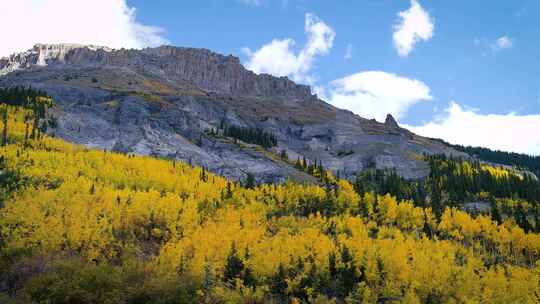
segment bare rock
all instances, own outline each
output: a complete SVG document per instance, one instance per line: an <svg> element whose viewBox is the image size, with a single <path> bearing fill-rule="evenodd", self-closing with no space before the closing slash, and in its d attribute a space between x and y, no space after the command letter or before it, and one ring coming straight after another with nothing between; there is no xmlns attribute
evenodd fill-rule
<svg viewBox="0 0 540 304"><path fill-rule="evenodd" d="M385 121L385 124L387 127L396 129L400 127L399 126L397 122L391 114L387 114Z"/></svg>
<svg viewBox="0 0 540 304"><path fill-rule="evenodd" d="M443 143L416 135L400 127L390 114L384 124L362 118L348 111L338 109L317 98L308 86L296 84L287 78L256 74L244 68L237 57L215 54L209 50L166 46L141 50L114 50L104 47L59 44L55 45L37 45L32 49L0 60L0 87L19 85L32 86L46 91L55 99L57 106L51 110L58 119L58 127L50 132L69 141L97 148L129 153L167 157L205 166L216 173L241 180L249 173L254 174L258 181L273 182L292 178L303 181L313 181L312 177L296 170L291 163L280 160L276 154L285 149L293 162L298 158L305 158L310 162L320 162L327 168L346 177L353 177L357 172L371 167L393 168L405 178L421 178L429 173L421 154L461 154ZM263 129L274 134L278 140L278 146L269 151L217 135L211 135L206 131L219 129L222 123L239 126Z"/></svg>

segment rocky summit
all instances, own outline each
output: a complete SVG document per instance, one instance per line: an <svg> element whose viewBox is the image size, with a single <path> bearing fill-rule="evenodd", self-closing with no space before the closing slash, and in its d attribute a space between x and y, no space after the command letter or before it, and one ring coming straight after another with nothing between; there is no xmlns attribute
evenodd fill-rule
<svg viewBox="0 0 540 304"><path fill-rule="evenodd" d="M416 135L400 127L390 114L384 123L362 118L348 111L335 108L312 94L308 86L296 84L287 78L254 73L244 68L237 57L220 55L208 50L167 46L140 50L110 49L105 47L64 44L51 45L41 44L28 51L0 59L0 87L31 86L45 91L54 98L56 105L51 111L58 122L56 127L48 132L69 141L95 148L171 158L202 165L219 174L242 180L251 172L259 182L283 181L288 178L308 182L312 177L296 169L293 164L298 158L320 163L326 168L342 176L350 177L367 168L394 168L402 176L408 178L421 178L429 173L428 167L422 159L422 154L461 154L443 143ZM247 130L261 130L275 138L275 144L266 148L226 136L224 130L230 126Z"/></svg>

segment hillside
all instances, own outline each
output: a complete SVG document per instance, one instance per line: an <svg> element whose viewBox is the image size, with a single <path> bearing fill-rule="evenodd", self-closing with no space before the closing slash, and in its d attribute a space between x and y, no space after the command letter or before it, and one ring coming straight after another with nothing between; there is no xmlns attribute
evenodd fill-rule
<svg viewBox="0 0 540 304"><path fill-rule="evenodd" d="M458 150L488 162L513 166L526 169L534 173L535 175L540 176L540 156L534 156L523 154L511 152L499 151L494 151L486 148L480 147L472 147L468 146L452 145L452 147Z"/></svg>
<svg viewBox="0 0 540 304"><path fill-rule="evenodd" d="M35 132L29 119L35 112L3 105L7 126L6 146L0 147L0 258L0 303L48 302L53 303L266 303L308 302L315 303L455 303L473 302L496 303L538 303L540 293L540 235L526 232L509 220L499 224L486 216L473 217L455 208L446 208L439 217L429 208L416 207L412 201L399 201L390 196L366 192L360 197L348 181L331 179L325 187L292 183L263 185L250 189L186 163L150 157L129 155L91 149Z"/></svg>
<svg viewBox="0 0 540 304"><path fill-rule="evenodd" d="M0 87L31 86L45 91L55 99L57 106L50 111L59 120L55 129L49 130L50 134L88 147L141 155L152 155L180 160L203 166L215 173L244 181L248 174L253 174L258 182L284 181L287 177L299 181L310 181L310 177L295 169L290 163L273 156L285 153L292 162L304 158L310 163L320 163L336 175L351 177L368 168L394 168L402 176L413 179L427 176L430 170L421 156L427 154L467 155L438 141L420 137L398 126L390 115L385 124L362 118L350 112L337 109L312 94L309 87L296 84L288 79L256 74L245 69L236 57L217 54L207 50L166 46L141 50L114 50L102 47L60 44L56 45L37 45L32 49L0 60ZM254 130L264 130L277 140L263 152L258 146L224 135L225 127L237 127Z"/></svg>

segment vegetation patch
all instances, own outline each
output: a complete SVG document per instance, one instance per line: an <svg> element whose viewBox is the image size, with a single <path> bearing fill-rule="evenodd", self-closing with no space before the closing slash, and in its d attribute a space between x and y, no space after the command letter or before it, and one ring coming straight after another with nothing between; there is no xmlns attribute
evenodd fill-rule
<svg viewBox="0 0 540 304"><path fill-rule="evenodd" d="M343 151L338 151L337 156L342 158L354 154L354 151L352 150L341 150Z"/></svg>
<svg viewBox="0 0 540 304"><path fill-rule="evenodd" d="M227 125L222 122L220 129L222 129L224 136L230 137L238 139L247 143L256 144L261 146L267 149L277 145L277 138L271 133L265 131L259 128L242 127L233 125Z"/></svg>
<svg viewBox="0 0 540 304"><path fill-rule="evenodd" d="M0 147L6 171L17 171L18 178L36 181L22 188L16 187L0 210L0 301L24 303L423 303L538 303L540 292L540 235L524 228L510 217L494 220L488 215L473 216L450 205L432 208L433 197L423 202L412 201L398 177L384 178L385 189L370 189L369 178L352 183L338 178L328 178L322 185L292 183L255 185L246 181L246 187L188 164L168 160L91 150L43 135L25 140L24 110L8 106L8 142ZM530 200L526 179L513 178L512 173L492 175L477 164L434 156L429 161L435 169L427 185L445 187L449 197L468 195L466 189L484 190L497 197L518 195L520 202L500 201L500 210L531 208L520 201ZM299 166L316 174L322 169L319 161L298 160ZM399 195L378 194L385 191L403 193Z"/></svg>

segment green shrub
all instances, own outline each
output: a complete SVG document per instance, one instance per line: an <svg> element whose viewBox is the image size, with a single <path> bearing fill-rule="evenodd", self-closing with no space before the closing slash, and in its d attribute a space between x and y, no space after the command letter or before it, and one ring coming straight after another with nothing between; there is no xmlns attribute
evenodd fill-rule
<svg viewBox="0 0 540 304"><path fill-rule="evenodd" d="M29 280L25 287L25 292L33 302L42 303L108 303L121 303L124 297L122 279L120 270L113 266L104 264L100 265L84 264L78 261L74 262L70 261L58 263L53 271L40 275Z"/></svg>

